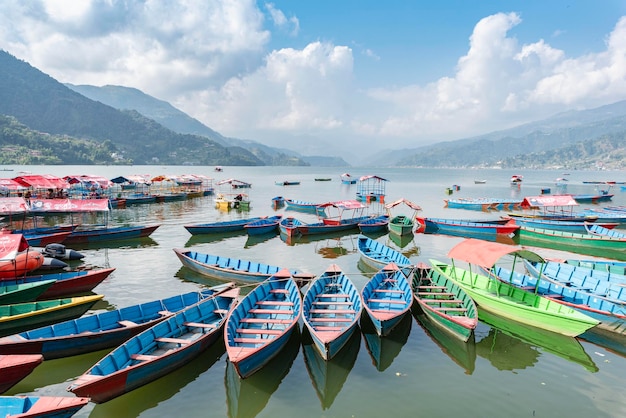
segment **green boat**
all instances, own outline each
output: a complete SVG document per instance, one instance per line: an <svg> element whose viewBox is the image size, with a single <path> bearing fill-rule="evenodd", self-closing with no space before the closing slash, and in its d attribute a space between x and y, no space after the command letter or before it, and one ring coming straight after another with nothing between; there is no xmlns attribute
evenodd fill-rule
<svg viewBox="0 0 626 418"><path fill-rule="evenodd" d="M46 280L37 282L29 283L3 284L0 280L0 305L14 304L17 303L34 301L54 284L57 280Z"/></svg>
<svg viewBox="0 0 626 418"><path fill-rule="evenodd" d="M474 302L460 285L434 269L416 268L413 274L412 287L414 300L418 303L423 312L427 316L444 331L466 343L472 335L478 323L478 311Z"/></svg>
<svg viewBox="0 0 626 418"><path fill-rule="evenodd" d="M597 325L599 321L569 307L529 291L524 290L505 282L499 280L494 276L490 277L477 273L483 268L491 269L500 258L508 254L534 261L544 261L540 256L530 251L503 244L474 239L466 239L454 247L448 254L453 264L444 263L434 260L429 260L434 270L458 284L477 303L479 312L484 310L521 323L565 335L574 337ZM469 262L469 270L454 266L454 260ZM476 272L472 272L472 266L476 267Z"/></svg>
<svg viewBox="0 0 626 418"><path fill-rule="evenodd" d="M389 218L388 229L390 233L402 236L413 233L414 221L417 212L421 210L421 207L406 199L402 198L385 205ZM412 216L407 216L403 214L393 214L392 210L402 204L413 210Z"/></svg>
<svg viewBox="0 0 626 418"><path fill-rule="evenodd" d="M573 233L569 232L527 227L521 226L519 236L519 244L542 247L601 257L613 258L619 260L626 260L626 239L600 235Z"/></svg>
<svg viewBox="0 0 626 418"><path fill-rule="evenodd" d="M79 317L89 310L93 305L104 297L104 295L90 295L59 299L30 302L7 305L0 306L0 336L6 336L43 326Z"/></svg>

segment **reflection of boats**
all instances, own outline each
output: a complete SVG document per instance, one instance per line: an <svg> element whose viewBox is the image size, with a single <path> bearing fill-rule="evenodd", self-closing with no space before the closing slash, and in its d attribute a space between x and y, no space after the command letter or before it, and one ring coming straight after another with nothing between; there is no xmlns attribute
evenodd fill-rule
<svg viewBox="0 0 626 418"><path fill-rule="evenodd" d="M244 248L248 248L261 243L265 242L274 238L278 236L278 232L272 232L261 235L249 235L244 245Z"/></svg>
<svg viewBox="0 0 626 418"><path fill-rule="evenodd" d="M423 314L416 314L415 317L419 324L423 327L425 332L439 348L457 364L465 370L465 374L471 375L475 369L476 353L474 334L472 334L471 338L466 342L454 337L448 333L444 331L438 326L427 316Z"/></svg>
<svg viewBox="0 0 626 418"><path fill-rule="evenodd" d="M234 365L237 372L243 379L250 376L263 367L280 352L287 343L291 335L297 327L302 311L302 300L299 288L287 269L282 269L267 280L259 284L241 300L227 319L224 335L224 339L229 361Z"/></svg>
<svg viewBox="0 0 626 418"><path fill-rule="evenodd" d="M226 389L226 394L229 418L252 418L257 416L263 409L272 395L278 388L282 381L288 374L295 359L299 353L301 333L297 325L286 345L277 356L268 362L266 366L246 379L242 379L231 362L227 362L224 381Z"/></svg>
<svg viewBox="0 0 626 418"><path fill-rule="evenodd" d="M304 359L307 370L323 409L325 410L331 407L346 381L356 361L361 343L361 332L357 329L351 336L342 350L339 351L336 356L329 360L323 359L315 346L308 331L303 332L303 339L302 343Z"/></svg>
<svg viewBox="0 0 626 418"><path fill-rule="evenodd" d="M400 352L407 341L410 333L412 320L410 315L405 315L397 325L388 335L381 337L378 335L374 326L369 317L365 315L361 317L361 330L364 337L367 349L374 365L379 372L385 371L393 362Z"/></svg>
<svg viewBox="0 0 626 418"><path fill-rule="evenodd" d="M303 300L303 318L305 326L309 331L316 347L324 359L330 359L339 352L358 326L357 323L362 311L362 301L358 290L348 276L344 274L337 265L331 264L323 274L310 283Z"/></svg>
<svg viewBox="0 0 626 418"><path fill-rule="evenodd" d="M479 355L488 359L498 370L507 370L522 369L534 365L540 355L536 348L540 349L581 365L590 372L598 372L598 368L577 339L512 321L486 311L480 311L479 319L492 327L487 337L476 343L476 350Z"/></svg>
<svg viewBox="0 0 626 418"><path fill-rule="evenodd" d="M414 236L412 233L403 235L393 234L389 233L388 236L389 240L395 244L398 248L403 249L409 245L410 243L414 241ZM420 252L419 251L416 246L417 251Z"/></svg>

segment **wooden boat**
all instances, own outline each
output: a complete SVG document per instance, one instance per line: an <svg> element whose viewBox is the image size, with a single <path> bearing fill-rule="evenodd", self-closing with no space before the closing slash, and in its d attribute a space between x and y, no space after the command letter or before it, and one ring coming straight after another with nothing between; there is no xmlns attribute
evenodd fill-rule
<svg viewBox="0 0 626 418"><path fill-rule="evenodd" d="M54 282L54 280L46 280L44 281L29 283L18 283L20 284L6 283L0 280L0 305L12 304L32 301L36 299L48 289Z"/></svg>
<svg viewBox="0 0 626 418"><path fill-rule="evenodd" d="M322 234L326 234L357 229L359 223L372 217L370 216L362 216L363 211L366 207L361 203L355 200L344 200L346 201L329 202L318 205L318 213L322 221L314 223L307 223L292 217L287 217L282 219L279 224L280 232L288 237L292 237ZM347 213L351 214L351 217L346 217Z"/></svg>
<svg viewBox="0 0 626 418"><path fill-rule="evenodd" d="M486 212L494 210L503 210L521 207L520 206L523 200L502 198L460 198L456 199L444 199L444 207L448 208L485 211Z"/></svg>
<svg viewBox="0 0 626 418"><path fill-rule="evenodd" d="M279 353L286 344L297 325L302 313L302 300L298 286L287 269L282 269L265 281L261 283L244 297L228 317L224 334L224 340L229 360L235 367L240 377L245 378L251 375L260 369Z"/></svg>
<svg viewBox="0 0 626 418"><path fill-rule="evenodd" d="M475 179L474 182L474 184L486 184L487 180L483 179Z"/></svg>
<svg viewBox="0 0 626 418"><path fill-rule="evenodd" d="M174 314L217 293L235 287L232 282L198 292L192 292L103 312L65 321L0 338L0 354L33 353L42 354L46 360L72 356L118 346L133 336L158 323L170 317Z"/></svg>
<svg viewBox="0 0 626 418"><path fill-rule="evenodd" d="M23 303L8 305L0 305L0 336L5 336L46 325L81 316L93 306L93 305L104 297L103 295L94 295L90 296L83 296L68 298Z"/></svg>
<svg viewBox="0 0 626 418"><path fill-rule="evenodd" d="M609 201L612 199L614 195L608 193L594 194L580 194L572 195L573 199L580 203L596 203L600 202Z"/></svg>
<svg viewBox="0 0 626 418"><path fill-rule="evenodd" d="M267 218L257 220L244 225L244 228L249 235L261 235L270 233L274 233L278 232L278 225L281 219L282 219L282 215L278 215Z"/></svg>
<svg viewBox="0 0 626 418"><path fill-rule="evenodd" d="M610 295L599 295L588 290L585 286L585 281L588 285L593 280L562 281L550 274L539 273L544 268L534 265L529 268L529 274L525 274L500 267L494 269L491 273L504 282L510 283L519 288L531 291L575 309L599 321L599 324L588 332L610 333L626 337L626 294L619 294L618 288Z"/></svg>
<svg viewBox="0 0 626 418"><path fill-rule="evenodd" d="M0 285L13 285L25 283L34 283L51 280L54 283L36 299L39 300L51 299L90 292L113 272L116 268L106 268L108 269L85 270L73 271L58 273L52 273L40 275L31 275L10 279L0 279Z"/></svg>
<svg viewBox="0 0 626 418"><path fill-rule="evenodd" d="M327 181L332 181L332 178L315 178L314 181L326 182Z"/></svg>
<svg viewBox="0 0 626 418"><path fill-rule="evenodd" d="M350 373L356 362L359 352L361 344L361 334L357 329L352 334L342 349L330 360L323 358L319 352L308 331L303 333L302 344L302 348L305 365L323 410L329 409L332 405L344 386Z"/></svg>
<svg viewBox="0 0 626 418"><path fill-rule="evenodd" d="M124 197L126 206L132 205L156 203L156 196L151 194L147 194L138 192L139 193L135 193L125 194Z"/></svg>
<svg viewBox="0 0 626 418"><path fill-rule="evenodd" d="M232 362L227 361L224 382L228 412L228 417L235 418L256 417L264 409L272 395L278 388L289 372L300 350L301 333L297 323L290 338L284 348L261 369L249 377L242 379L237 372Z"/></svg>
<svg viewBox="0 0 626 418"><path fill-rule="evenodd" d="M564 251L568 251L581 254L586 254L614 258L618 260L626 260L626 239L600 235L571 233L567 232L535 228L520 227L520 244L525 245L553 248Z"/></svg>
<svg viewBox="0 0 626 418"><path fill-rule="evenodd" d="M565 335L576 336L597 325L598 321L573 309L541 296L521 289L492 277L481 274L477 271L472 271L472 265L476 266L476 270L483 268L491 269L500 258L507 255L533 260L544 261L539 255L531 251L508 245L474 239L466 239L451 249L448 255L454 262L455 259L469 263L470 270L434 260L430 261L435 272L458 284L475 302L480 310L490 311L511 320Z"/></svg>
<svg viewBox="0 0 626 418"><path fill-rule="evenodd" d="M504 224L484 222L476 222L467 220L457 219L429 218L423 217L415 217L416 227L416 232L433 233L439 233L451 235L462 236L468 234L474 236L478 234L492 236L499 235L507 235L511 236L517 233L519 226L515 221L511 220Z"/></svg>
<svg viewBox="0 0 626 418"><path fill-rule="evenodd" d="M517 186L521 185L521 184L523 180L523 176L521 175L512 175L510 179L510 181L511 185L515 185Z"/></svg>
<svg viewBox="0 0 626 418"><path fill-rule="evenodd" d="M251 282L262 282L282 270L282 267L227 257L195 252L183 249L174 249L174 251L183 265L188 268L196 272L206 276L228 281ZM291 275L299 281L309 281L312 277L310 274L302 273L296 270L291 270Z"/></svg>
<svg viewBox="0 0 626 418"><path fill-rule="evenodd" d="M31 417L45 418L60 417L70 417L76 414L82 408L89 403L90 399L83 397L40 396L27 396L18 395L14 396L0 396L0 415L4 417L22 418Z"/></svg>
<svg viewBox="0 0 626 418"><path fill-rule="evenodd" d="M272 198L272 206L275 210L280 208L284 206L285 204L285 199L281 196L276 196Z"/></svg>
<svg viewBox="0 0 626 418"><path fill-rule="evenodd" d="M310 284L303 300L303 317L304 323L309 332L320 355L326 360L332 359L342 348L355 330L362 311L362 302L359 292L350 279L341 270L337 265L331 264L325 272Z"/></svg>
<svg viewBox="0 0 626 418"><path fill-rule="evenodd" d="M71 233L71 231L60 231L62 232L46 233L36 233L24 234L24 235L30 247L44 246L55 243L62 243Z"/></svg>
<svg viewBox="0 0 626 418"><path fill-rule="evenodd" d="M298 200L290 199L283 199L286 209L291 210L310 213L317 213L317 210L320 203L316 203Z"/></svg>
<svg viewBox="0 0 626 418"><path fill-rule="evenodd" d="M365 236L359 236L357 245L361 258L360 258L366 266L377 271L383 268L391 262L402 268L411 266L411 262L409 258L385 245Z"/></svg>
<svg viewBox="0 0 626 418"><path fill-rule="evenodd" d="M590 223L585 222L584 226L587 232L588 233L593 235L606 236L626 240L626 234L618 231L611 228L607 228L604 224Z"/></svg>
<svg viewBox="0 0 626 418"><path fill-rule="evenodd" d="M279 181L275 182L275 184L281 186L285 186L300 185L300 181L292 181L286 180L284 181Z"/></svg>
<svg viewBox="0 0 626 418"><path fill-rule="evenodd" d="M237 219L233 220L210 223L193 224L184 226L185 229L193 235L201 234L220 233L236 231L244 231L245 225L263 219L260 217L253 217L251 218Z"/></svg>
<svg viewBox="0 0 626 418"><path fill-rule="evenodd" d="M388 226L389 232L400 236L404 235L413 234L414 219L418 211L421 211L421 207L406 199L402 198L386 205L385 204L390 220ZM392 209L393 209L402 204L407 206L414 211L410 217L403 214L395 215L392 214Z"/></svg>
<svg viewBox="0 0 626 418"><path fill-rule="evenodd" d="M39 354L15 354L13 355L0 355L0 394L4 393L32 372L37 366L43 362L43 356Z"/></svg>
<svg viewBox="0 0 626 418"><path fill-rule="evenodd" d="M478 323L478 310L472 298L457 284L439 272L426 266L418 266L413 275L411 285L414 299L419 305L423 313L437 326L447 333L465 342L471 338Z"/></svg>
<svg viewBox="0 0 626 418"><path fill-rule="evenodd" d="M555 261L569 264L575 266L585 267L602 271L626 275L626 261L608 260L584 259L547 259L550 261Z"/></svg>
<svg viewBox="0 0 626 418"><path fill-rule="evenodd" d="M388 230L389 219L389 215L380 215L365 220L358 223L358 226L362 234L370 234Z"/></svg>
<svg viewBox="0 0 626 418"><path fill-rule="evenodd" d="M518 217L520 216L511 218L517 225L525 227L537 228L551 230L585 234L587 233L586 224L585 219L574 221L545 219L526 217ZM611 223L598 223L599 226L612 229L620 224L616 222Z"/></svg>
<svg viewBox="0 0 626 418"><path fill-rule="evenodd" d="M89 396L94 403L102 403L142 386L181 367L199 355L221 337L226 319L235 306L239 293L239 288L231 288L207 298L182 310L131 338L109 353L88 370L71 383L67 389L79 396Z"/></svg>
<svg viewBox="0 0 626 418"><path fill-rule="evenodd" d="M62 243L66 245L81 243L90 243L117 240L141 238L150 236L160 225L161 224L138 226L101 227L83 229L79 228L74 229L70 235Z"/></svg>
<svg viewBox="0 0 626 418"><path fill-rule="evenodd" d="M380 373L389 368L408 340L412 322L411 315L404 315L391 332L384 336L380 336L377 332L369 316L363 315L360 322L361 332L364 338L366 347L373 364Z"/></svg>
<svg viewBox="0 0 626 418"><path fill-rule="evenodd" d="M361 296L365 310L374 326L378 335L383 336L388 335L407 313L410 310L413 298L410 284L403 272L395 263L391 262L383 268L368 280L361 292Z"/></svg>

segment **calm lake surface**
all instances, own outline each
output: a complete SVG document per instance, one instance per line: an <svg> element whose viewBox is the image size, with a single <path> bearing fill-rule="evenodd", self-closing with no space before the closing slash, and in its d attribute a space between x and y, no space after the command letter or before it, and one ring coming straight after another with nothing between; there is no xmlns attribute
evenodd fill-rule
<svg viewBox="0 0 626 418"><path fill-rule="evenodd" d="M407 318L391 336L380 340L364 320L362 327L338 357L327 364L320 362L303 335L297 334L281 355L260 372L242 381L233 372L221 341L185 367L144 387L100 405L90 404L75 416L90 417L344 417L418 416L425 417L564 417L617 417L626 415L626 347L623 343L610 346L582 339L566 338L529 330L495 318L479 323L474 341L463 345L447 338L415 314ZM92 174L109 178L133 174L204 174L219 180L231 178L253 183L248 192L252 203L250 212L220 212L215 208L212 196L184 201L135 206L110 212L111 224L162 224L149 239L125 241L110 245L71 247L86 255L82 265L117 268L110 277L94 290L106 298L95 307L99 310L113 309L174 295L218 283L183 269L172 248L180 248L278 265L319 275L334 262L362 289L371 273L360 269L356 242L359 231L338 237L311 238L288 245L278 235L254 240L244 235L191 237L183 225L283 213L310 222L317 220L311 215L271 208L273 196L316 202L355 198L356 185L342 185L339 178L346 168L292 167L224 167L224 172L214 172L212 167L133 166L129 167L61 166L15 166L13 172L4 172L2 177L14 177L22 170L37 174L69 175ZM465 197L519 198L540 194L545 187L556 193L555 179L566 174L561 171L350 168L352 176L372 174L388 179L386 203L404 197L421 206L423 217L490 219L504 214L444 208L443 199ZM65 390L69 382L96 363L106 351L45 362L6 394L75 396ZM447 253L462 238L417 234L403 243L384 234L375 239L404 253L413 261L448 260ZM626 172L570 171L567 193L596 193L595 187L582 181L626 181ZM612 205L626 205L626 193L617 184ZM508 185L511 174L525 175L520 189ZM573 256L556 250L536 249L543 256ZM301 181L298 186L276 186L275 181ZM384 211L378 202L369 206L371 212ZM445 191L455 184L461 187L450 196ZM474 184L474 179L486 179L486 184ZM325 182L313 181L321 177L333 179ZM408 207L400 211L410 216Z"/></svg>

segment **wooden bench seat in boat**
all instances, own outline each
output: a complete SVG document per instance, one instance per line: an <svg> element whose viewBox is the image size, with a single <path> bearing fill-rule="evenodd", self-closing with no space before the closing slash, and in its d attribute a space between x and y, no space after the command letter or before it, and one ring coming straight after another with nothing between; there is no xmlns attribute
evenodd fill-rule
<svg viewBox="0 0 626 418"><path fill-rule="evenodd" d="M357 312L353 310L341 309L311 309L309 312L312 314L354 314Z"/></svg>
<svg viewBox="0 0 626 418"><path fill-rule="evenodd" d="M157 337L159 338L155 338L155 341L165 343L173 343L181 345L185 345L190 343L192 341L188 340L179 338L161 337Z"/></svg>
<svg viewBox="0 0 626 418"><path fill-rule="evenodd" d="M246 323L262 323L283 324L289 324L293 321L290 319L286 319L264 318L242 318L239 322ZM280 311L283 312L285 311Z"/></svg>
<svg viewBox="0 0 626 418"><path fill-rule="evenodd" d="M125 327L133 327L138 325L138 324L132 321L128 320L120 320L122 321L118 321L118 325L119 324Z"/></svg>
<svg viewBox="0 0 626 418"><path fill-rule="evenodd" d="M203 328L211 329L215 329L216 327L215 325L211 324L200 323L194 322L185 322L183 325L190 327Z"/></svg>
<svg viewBox="0 0 626 418"><path fill-rule="evenodd" d="M348 298L349 296L348 294L332 293L322 293L315 296L318 298Z"/></svg>
<svg viewBox="0 0 626 418"><path fill-rule="evenodd" d="M234 342L236 343L249 344L263 344L269 341L267 338L234 338Z"/></svg>
<svg viewBox="0 0 626 418"><path fill-rule="evenodd" d="M462 303L464 302L462 300L454 299L424 299L426 300L422 300L426 303L434 303L438 304L443 303L453 303L457 304Z"/></svg>
<svg viewBox="0 0 626 418"><path fill-rule="evenodd" d="M257 300L256 305L263 306L294 306L293 302L285 301L271 301L265 300L263 301L258 301Z"/></svg>
<svg viewBox="0 0 626 418"><path fill-rule="evenodd" d="M289 314L293 311L290 310L272 309L256 308L254 308L249 310L250 313L257 314Z"/></svg>
<svg viewBox="0 0 626 418"><path fill-rule="evenodd" d="M270 293L279 294L288 294L289 292L289 290L287 289L272 289L271 288Z"/></svg>
<svg viewBox="0 0 626 418"><path fill-rule="evenodd" d="M236 329L236 332L240 334L259 334L276 335L280 335L285 331L276 329L276 330L272 329L250 328L238 328L240 329Z"/></svg>
<svg viewBox="0 0 626 418"><path fill-rule="evenodd" d="M461 312L463 311L467 311L467 309L462 307L433 307L433 309L443 311L457 311Z"/></svg>
<svg viewBox="0 0 626 418"><path fill-rule="evenodd" d="M391 299L368 299L368 303L381 303L400 304L405 304L407 303L403 300ZM446 300L441 300L444 301Z"/></svg>
<svg viewBox="0 0 626 418"><path fill-rule="evenodd" d="M136 354L131 354L131 356L130 356L132 360L143 361L150 361L158 358L159 356L150 355Z"/></svg>
<svg viewBox="0 0 626 418"><path fill-rule="evenodd" d="M339 302L331 301L317 301L317 300L312 302L312 305L322 305L326 306L337 305L352 305L352 302L350 301L337 301Z"/></svg>
<svg viewBox="0 0 626 418"><path fill-rule="evenodd" d="M327 317L317 317L315 318L309 318L309 322L313 323L316 322L351 322L354 320L350 318L340 317L331 318Z"/></svg>
<svg viewBox="0 0 626 418"><path fill-rule="evenodd" d="M324 326L314 326L315 330L318 331L341 331L346 328L344 327Z"/></svg>
<svg viewBox="0 0 626 418"><path fill-rule="evenodd" d="M403 290L393 289L374 289L373 292L376 293L389 293L404 294L404 292Z"/></svg>
<svg viewBox="0 0 626 418"><path fill-rule="evenodd" d="M423 296L433 295L434 296L455 296L455 294L454 293L446 292L417 292L418 295Z"/></svg>

